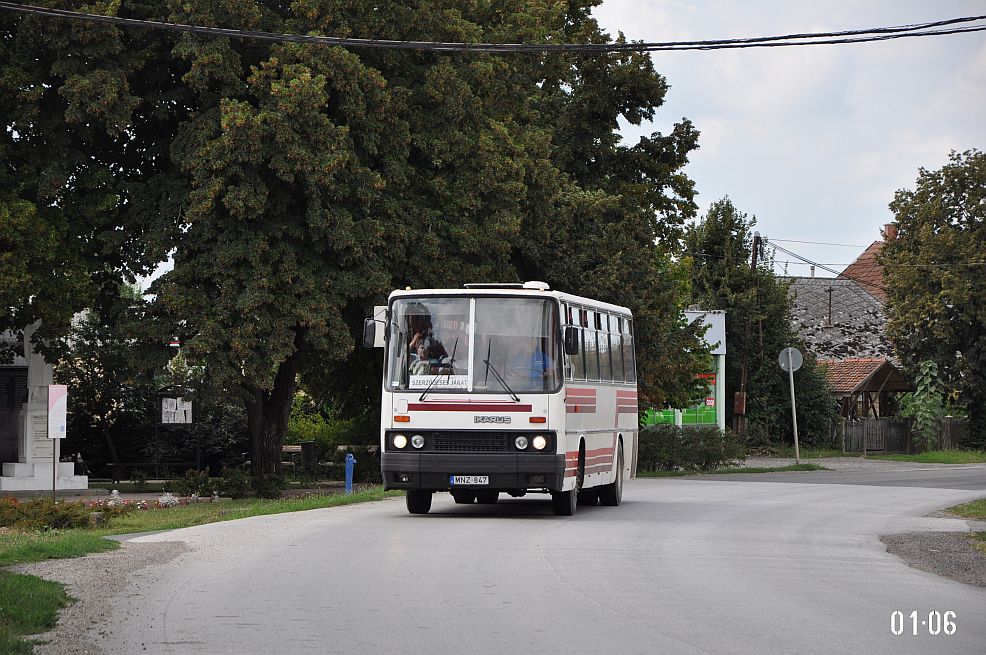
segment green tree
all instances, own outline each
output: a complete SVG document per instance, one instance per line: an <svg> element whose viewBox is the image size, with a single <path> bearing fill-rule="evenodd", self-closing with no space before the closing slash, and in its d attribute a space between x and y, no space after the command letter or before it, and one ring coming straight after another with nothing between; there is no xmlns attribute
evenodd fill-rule
<svg viewBox="0 0 986 655"><path fill-rule="evenodd" d="M754 269L751 265L755 219L738 210L727 197L712 204L702 220L688 228L685 240L687 256L691 262L691 286L693 299L705 309L726 310L726 395L729 400L741 387L745 368L747 396L746 415L752 427L766 430L769 435L785 434L793 438L790 417L790 396L788 378L777 365L777 355L787 346L797 346L805 355L805 363L795 374L796 401L798 413L799 434L810 442L828 437L831 433L831 422L834 417L834 403L823 374L793 328L791 317L792 308L785 283L773 275L770 261L763 247L758 254L758 266ZM727 421L732 421L732 402L727 402Z"/></svg>
<svg viewBox="0 0 986 655"><path fill-rule="evenodd" d="M915 372L920 362L934 361L945 387L958 391L958 400L968 413L970 437L975 446L986 446L986 278L983 274L986 260L986 154L975 149L963 153L951 152L949 163L936 171L920 170L914 190L899 190L890 206L897 223L897 237L887 241L880 255L887 289L887 332L906 367Z"/></svg>
<svg viewBox="0 0 986 655"><path fill-rule="evenodd" d="M337 398L350 416L374 406L380 376L376 353L351 351L363 316L395 286L456 286L474 280L545 279L555 287L621 302L636 311L642 392L657 402L688 397L699 349L693 334L679 322L686 278L671 256L680 246L682 223L694 213L692 182L680 172L698 136L688 122L625 147L616 132L620 119L639 124L661 106L668 86L645 55L519 55L361 50L251 41L4 16L3 79L13 107L5 141L27 186L9 191L51 214L42 222L57 227L55 207L84 239L76 257L94 297L108 281L139 275L174 248L174 269L155 284L147 336L157 345L177 334L190 361L208 361L208 375L221 387L235 389L247 412L255 475L276 476L297 380ZM127 0L98 6L94 11L130 17L275 32L316 33L369 38L455 41L606 42L590 11L598 0L433 4L303 1L287 4L205 0L182 4L160 0Z"/></svg>

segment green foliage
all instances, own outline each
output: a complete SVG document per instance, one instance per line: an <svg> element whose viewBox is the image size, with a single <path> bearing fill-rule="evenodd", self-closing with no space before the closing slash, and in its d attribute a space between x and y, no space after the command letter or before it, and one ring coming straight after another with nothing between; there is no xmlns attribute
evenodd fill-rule
<svg viewBox="0 0 986 655"><path fill-rule="evenodd" d="M251 484L255 494L257 497L267 499L276 499L281 497L285 484L283 477L272 475L256 475L252 477Z"/></svg>
<svg viewBox="0 0 986 655"><path fill-rule="evenodd" d="M89 523L89 515L95 510L80 502L54 502L49 498L36 498L20 503L12 497L0 498L0 527L11 527L23 530L45 530L87 527ZM124 505L115 507L100 507L98 511L111 516L126 513L130 509Z"/></svg>
<svg viewBox="0 0 986 655"><path fill-rule="evenodd" d="M925 361L918 364L918 373L916 379L916 389L913 394L911 406L914 418L913 429L916 444L927 450L934 448L937 435L937 422L944 414L942 386L939 378L937 365L932 361Z"/></svg>
<svg viewBox="0 0 986 655"><path fill-rule="evenodd" d="M221 495L234 499L242 498L248 495L251 490L251 480L249 475L243 469L230 467L223 470L218 485L219 491Z"/></svg>
<svg viewBox="0 0 986 655"><path fill-rule="evenodd" d="M244 404L254 474L277 477L297 380L332 396L343 418L362 414L379 392L379 353L352 350L362 317L393 288L458 286L467 281L541 279L558 288L626 305L635 311L641 396L654 404L690 400L703 349L680 319L688 279L677 259L684 221L695 214L693 182L682 172L699 135L688 120L630 143L622 143L617 127L653 118L669 87L646 53L558 53L534 57L363 50L241 40L3 15L1 115L8 117L0 151L11 164L0 173L0 191L18 218L17 243L45 242L36 259L11 269L28 272L17 293L33 284L49 284L50 270L65 271L65 281L39 298L55 308L42 327L53 334L108 284L143 273L174 250L174 269L155 282L153 303L141 309L145 334L159 359L165 340L177 335L190 362L207 362L207 376L221 395ZM457 4L454 9L427 3L257 3L251 0L149 1L108 5L105 12L146 19L276 32L346 34L355 37L453 41L600 43L608 39L590 14L597 0ZM21 325L37 312L17 313Z"/></svg>
<svg viewBox="0 0 986 655"><path fill-rule="evenodd" d="M642 471L673 471L677 470L694 471L709 471L726 466L734 465L745 459L747 451L731 431L720 432L716 427L680 427L667 424L645 427L640 433L638 460L638 465Z"/></svg>
<svg viewBox="0 0 986 655"><path fill-rule="evenodd" d="M170 481L170 486L174 492L180 495L189 496L193 494L201 495L211 495L216 488L216 483L210 479L208 467L200 472L193 469L187 470L183 476Z"/></svg>
<svg viewBox="0 0 986 655"><path fill-rule="evenodd" d="M837 416L835 405L823 372L816 367L815 357L807 351L793 327L791 319L792 305L785 283L773 275L768 252L758 252L758 268L751 269L752 232L757 220L738 210L727 197L712 204L706 216L686 231L685 242L691 274L692 299L704 309L726 310L726 341L729 354L726 359L726 399L731 400L735 392L740 390L743 367L747 369L747 397L746 414L757 448L764 438L775 439L787 434L787 440L793 441L789 384L788 377L777 365L777 355L783 348L794 345L805 354L804 364L795 374L796 401L800 436L806 444L825 442L831 433L832 422ZM733 411L732 402L726 401L726 421L731 424Z"/></svg>
<svg viewBox="0 0 986 655"><path fill-rule="evenodd" d="M130 479L135 491L142 492L147 488L148 476L146 472L142 470L136 470L131 473Z"/></svg>
<svg viewBox="0 0 986 655"><path fill-rule="evenodd" d="M986 447L986 278L983 274L986 257L986 153L971 150L963 153L951 152L949 163L936 171L920 170L915 190L898 190L890 207L897 221L897 236L886 242L880 254L887 291L887 331L905 367L914 373L922 361L934 361L946 390L957 390L958 400L968 413L971 445Z"/></svg>

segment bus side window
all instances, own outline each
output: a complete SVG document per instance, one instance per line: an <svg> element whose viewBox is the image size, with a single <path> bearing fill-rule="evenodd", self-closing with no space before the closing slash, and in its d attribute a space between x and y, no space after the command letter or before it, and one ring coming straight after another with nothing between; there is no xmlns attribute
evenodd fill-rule
<svg viewBox="0 0 986 655"><path fill-rule="evenodd" d="M583 331L584 341L584 347L586 362L586 379L591 380L599 380L599 365L597 341L597 331L588 328Z"/></svg>
<svg viewBox="0 0 986 655"><path fill-rule="evenodd" d="M632 321L629 319L624 320L623 347L623 355L627 382L636 382L635 360L634 355L633 340Z"/></svg>
<svg viewBox="0 0 986 655"><path fill-rule="evenodd" d="M617 382L622 382L625 380L623 362L623 355L621 337L623 318L612 315L610 317L610 352L612 357L613 369L613 379Z"/></svg>
<svg viewBox="0 0 986 655"><path fill-rule="evenodd" d="M609 318L608 314L602 313L597 313L597 322L600 327L598 333L598 343L600 370L600 380L607 382L613 382L613 371L611 363L609 325Z"/></svg>
<svg viewBox="0 0 986 655"><path fill-rule="evenodd" d="M578 354L567 356L571 371L571 379L580 380L585 380L586 374L584 359L584 348L582 347L583 335L583 330L576 328L579 335L580 350ZM571 310L577 317L580 311L576 308Z"/></svg>

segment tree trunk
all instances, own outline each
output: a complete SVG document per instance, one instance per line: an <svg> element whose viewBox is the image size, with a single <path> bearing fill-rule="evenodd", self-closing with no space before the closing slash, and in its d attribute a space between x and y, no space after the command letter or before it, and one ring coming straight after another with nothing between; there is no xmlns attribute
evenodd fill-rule
<svg viewBox="0 0 986 655"><path fill-rule="evenodd" d="M281 452L288 425L295 390L300 348L303 343L304 330L296 327L295 351L279 365L272 389L266 390L251 384L243 384L248 396L245 402L248 429L251 443L251 470L254 477L281 477Z"/></svg>

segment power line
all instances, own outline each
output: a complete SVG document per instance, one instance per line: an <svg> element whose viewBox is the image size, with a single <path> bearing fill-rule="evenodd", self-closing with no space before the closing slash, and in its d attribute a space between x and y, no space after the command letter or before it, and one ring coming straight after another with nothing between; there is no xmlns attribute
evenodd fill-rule
<svg viewBox="0 0 986 655"><path fill-rule="evenodd" d="M391 49L497 53L521 52L536 53L559 52L603 53L614 52L645 52L691 50L707 50L858 43L910 37L933 36L986 31L986 25L961 25L984 20L986 16L970 16L931 22L845 31L792 34L775 36L692 41L589 44L528 44L468 43L347 38L327 36L286 34L154 21L93 14L4 2L0 2L0 10L54 18L90 21L116 25L202 34L224 37L322 45Z"/></svg>
<svg viewBox="0 0 986 655"><path fill-rule="evenodd" d="M866 248L870 246L866 245L847 244L823 242L800 240L770 238L770 242L783 242L807 244L817 245L836 246L860 248Z"/></svg>

